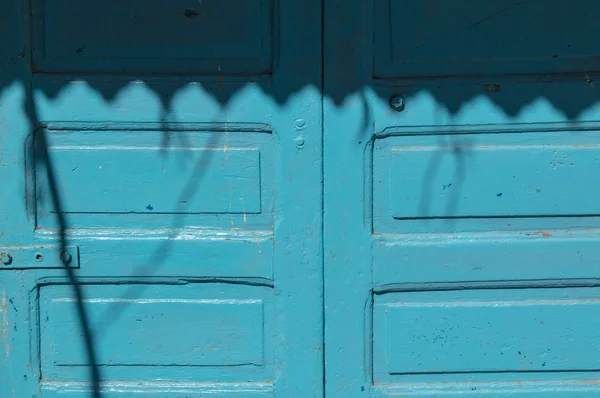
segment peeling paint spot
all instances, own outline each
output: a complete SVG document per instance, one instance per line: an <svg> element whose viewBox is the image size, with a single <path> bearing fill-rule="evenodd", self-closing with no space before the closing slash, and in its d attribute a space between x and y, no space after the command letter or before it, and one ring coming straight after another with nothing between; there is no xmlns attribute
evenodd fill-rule
<svg viewBox="0 0 600 398"><path fill-rule="evenodd" d="M198 12L190 9L185 9L184 14L184 16L191 19L195 18L199 16Z"/></svg>
<svg viewBox="0 0 600 398"><path fill-rule="evenodd" d="M14 303L14 298L11 298L7 301L12 305L14 311L16 312L14 313L18 313L18 310Z"/></svg>
<svg viewBox="0 0 600 398"><path fill-rule="evenodd" d="M244 198L240 198L241 203L242 201L243 215L243 222L246 223L247 221L247 214L246 212Z"/></svg>
<svg viewBox="0 0 600 398"><path fill-rule="evenodd" d="M10 352L10 345L8 341L9 326L8 315L8 305L9 303L5 293L4 288L1 293L0 302L0 339L4 340L5 346L6 357L8 357Z"/></svg>

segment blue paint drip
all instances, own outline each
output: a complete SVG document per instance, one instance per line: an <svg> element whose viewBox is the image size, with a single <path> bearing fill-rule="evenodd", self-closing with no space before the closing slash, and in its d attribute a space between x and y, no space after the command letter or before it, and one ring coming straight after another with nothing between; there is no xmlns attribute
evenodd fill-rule
<svg viewBox="0 0 600 398"><path fill-rule="evenodd" d="M495 196L500 197L502 196L502 193L499 193Z"/></svg>
<svg viewBox="0 0 600 398"><path fill-rule="evenodd" d="M154 209L153 208L151 204L150 203L147 207L146 205L146 209L150 211Z"/></svg>
<svg viewBox="0 0 600 398"><path fill-rule="evenodd" d="M15 299L11 298L8 300L11 305L12 305L13 309L16 312L14 313L18 313L18 310L15 304L14 305L14 300Z"/></svg>

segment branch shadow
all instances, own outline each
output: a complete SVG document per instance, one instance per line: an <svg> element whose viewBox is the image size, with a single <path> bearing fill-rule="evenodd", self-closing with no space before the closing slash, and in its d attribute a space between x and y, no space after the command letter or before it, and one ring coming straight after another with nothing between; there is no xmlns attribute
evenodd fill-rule
<svg viewBox="0 0 600 398"><path fill-rule="evenodd" d="M87 282L79 280L73 267L66 263L63 267L71 288L89 367L90 393L92 398L100 398L102 381L101 368L98 362L98 342L106 329L116 320L127 305L126 300L117 300L112 304L92 323L85 306L86 298L84 288ZM161 269L172 250L174 240L184 226L185 214L178 211L178 204L184 201L190 201L197 195L203 179L205 169L208 167L221 139L221 134L215 129L207 128L210 132L206 148L191 167L193 172L178 197L173 214L173 220L167 228L170 232L149 257L153 260L135 270L130 277L154 276ZM43 195L50 200L56 219L56 227L59 254L67 251L69 225L68 215L64 210L64 201L56 171L49 152L48 133L45 128L36 128L34 138L30 143L31 147L27 152L32 159L28 160L37 171L45 170L44 176L47 180L47 192L40 191L37 195ZM160 126L163 139L159 151L161 156L165 156L169 146L173 143L179 147L191 147L184 134L169 126L175 121L168 121L165 116ZM30 90L26 96L26 106L28 118L32 126L43 126L38 117L33 95ZM146 288L145 284L131 284L120 298L138 298ZM167 115L168 111L164 110L163 115Z"/></svg>
<svg viewBox="0 0 600 398"><path fill-rule="evenodd" d="M26 109L31 126L36 126L35 138L31 142L32 147L28 152L34 158L30 160L36 169L43 169L48 182L48 196L52 204L56 217L58 237L58 245L59 259L67 250L67 236L68 224L63 209L63 200L59 187L53 163L49 154L46 130L36 128L41 125L38 118L32 92L29 89L26 95L24 108ZM63 261L63 268L72 290L77 317L79 321L83 343L89 366L89 376L91 387L90 397L95 398L100 398L101 373L97 360L97 346L95 342L95 338L85 306L85 294L83 288L74 271L67 261Z"/></svg>
<svg viewBox="0 0 600 398"><path fill-rule="evenodd" d="M7 48L12 51L9 60L0 59L0 90L16 82L28 87L24 106L31 126L35 128L43 125L37 110L34 92L39 91L49 99L56 100L68 95L74 81L84 80L93 93L106 103L115 103L131 82L142 82L159 99L162 136L160 151L164 157L170 145L185 147L190 145L183 134L177 134L170 126L179 121L170 119L176 95L191 85L199 85L221 109L226 109L237 94L250 87L279 105L284 105L291 98L309 87L318 89L323 98L340 107L349 99L358 95L362 116L356 139L373 132L374 114L367 90L378 100L387 103L394 92L401 91L409 104L425 91L431 97L432 101L443 106L451 117L463 113L465 104L482 97L510 118L517 117L525 109L537 101L544 100L569 120L574 121L600 101L593 79L600 67L559 75L549 74L519 76L495 74L470 77L468 84L440 84L436 78L398 79L385 82L373 78L367 82L340 78L345 84L323 85L322 76L305 75L301 63L286 76L276 76L283 85L278 87L272 82L277 70L258 76L250 74L236 76L218 73L207 76L188 76L181 74L167 78L147 73L123 73L116 77L79 72L61 74L50 71L36 70L31 59L33 50L27 44L13 51L12 47L1 44L0 53ZM85 305L85 284L79 280L74 269L65 264L64 271L75 296L75 308L83 337L89 369L92 397L99 398L102 379L98 358L97 338L122 313L127 303L123 300L112 304L99 316L97 328L92 327ZM434 181L441 163L449 148L455 160L453 194L446 204L445 211L450 217L459 207L460 190L467 173L464 148L470 143L457 141L452 134L439 137L441 150L433 153L427 165L421 187L420 216L427 217L430 213ZM33 156L32 163L37 170L44 170L48 183L48 192L41 192L50 199L56 217L58 240L61 253L66 249L70 226L64 210L64 192L60 192L58 177L49 152L47 132L43 129L38 129L30 152ZM156 275L164 265L178 233L185 225L185 215L175 211L165 239L150 255L154 260L134 271L131 277ZM190 167L195 171L179 195L175 206L200 194L205 170L212 160L214 150L207 150ZM510 8L505 7L485 17L471 20L467 18L467 30L474 31L490 19L506 13ZM140 296L146 287L142 283L128 288L123 296L129 298ZM585 82L585 87L547 84L555 80ZM354 65L344 63L344 57L340 57L337 66L341 77ZM180 15L190 21L202 14L187 7ZM220 141L219 132L212 132L207 146L216 147ZM84 55L85 47L76 47L72 51ZM28 73L14 74L11 70L25 69ZM103 22L87 19L88 24L98 25ZM160 37L161 32L146 32L153 37ZM510 52L510 41L507 39L505 51ZM299 33L297 40L301 45L304 36ZM531 1L522 1L517 4L523 6ZM512 84L513 79L523 84ZM7 21L7 27L15 24ZM189 159L181 159L182 165ZM4 20L0 15L0 26Z"/></svg>
<svg viewBox="0 0 600 398"><path fill-rule="evenodd" d="M467 149L470 145L469 140L462 140L458 137L450 135L440 135L438 138L438 147L433 151L425 169L422 179L418 218L426 219L430 217L431 202L434 194L434 182L441 165L442 161L445 156L452 156L455 165L453 177L441 188L445 191L449 191L448 198L446 202L444 214L440 216L445 218L446 222L451 223L455 222L454 216L458 208L462 186L466 177L466 158L469 155Z"/></svg>
<svg viewBox="0 0 600 398"><path fill-rule="evenodd" d="M132 277L145 277L155 275L163 266L172 250L173 241L177 236L180 230L184 226L185 214L177 212L177 205L174 211L173 220L169 228L169 233L164 240L150 256L153 260L146 265L137 269ZM201 184L204 175L203 170L209 165L218 144L220 140L220 136L218 132L211 133L209 144L206 146L213 149L204 151L192 167L195 172L192 178L189 179L186 185L180 194L176 204L178 204L183 201L191 201L196 195ZM125 300L118 300L109 306L99 317L97 323L102 328L96 331L100 334L109 327L111 323L118 319L119 315L128 304ZM127 288L127 289L121 297L123 299L130 299L140 297L141 293L146 289L146 285L142 284L137 284ZM167 125L164 125L163 137L170 137Z"/></svg>

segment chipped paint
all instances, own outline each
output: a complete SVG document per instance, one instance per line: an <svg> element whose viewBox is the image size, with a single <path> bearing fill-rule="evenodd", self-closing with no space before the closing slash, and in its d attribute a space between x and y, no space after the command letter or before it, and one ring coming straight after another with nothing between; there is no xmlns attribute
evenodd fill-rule
<svg viewBox="0 0 600 398"><path fill-rule="evenodd" d="M8 318L9 306L9 302L4 289L3 288L0 297L0 337L4 342L6 357L8 357L10 353L9 332L10 327Z"/></svg>

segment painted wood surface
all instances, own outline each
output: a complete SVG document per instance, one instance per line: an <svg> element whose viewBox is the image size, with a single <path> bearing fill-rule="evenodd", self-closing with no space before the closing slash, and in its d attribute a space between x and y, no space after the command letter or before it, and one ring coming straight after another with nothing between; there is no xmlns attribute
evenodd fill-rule
<svg viewBox="0 0 600 398"><path fill-rule="evenodd" d="M593 398L600 395L598 355L599 209L597 184L600 128L598 20L600 6L591 0L406 1L402 0L209 0L141 1L5 0L0 5L0 398L167 397L375 397L398 396Z"/></svg>

